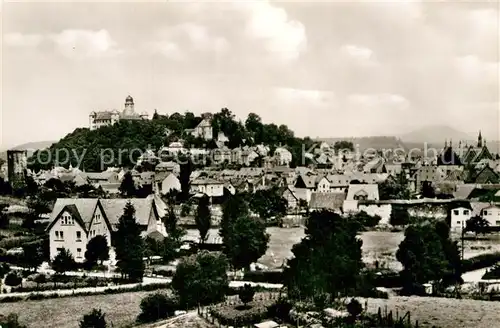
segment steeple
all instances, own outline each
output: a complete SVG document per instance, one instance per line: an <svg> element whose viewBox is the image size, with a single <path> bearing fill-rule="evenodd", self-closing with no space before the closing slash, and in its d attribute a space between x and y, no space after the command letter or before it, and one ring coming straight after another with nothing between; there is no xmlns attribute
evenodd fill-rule
<svg viewBox="0 0 500 328"><path fill-rule="evenodd" d="M478 140L478 142L477 147L481 148L483 146L482 139L481 131L479 131Z"/></svg>

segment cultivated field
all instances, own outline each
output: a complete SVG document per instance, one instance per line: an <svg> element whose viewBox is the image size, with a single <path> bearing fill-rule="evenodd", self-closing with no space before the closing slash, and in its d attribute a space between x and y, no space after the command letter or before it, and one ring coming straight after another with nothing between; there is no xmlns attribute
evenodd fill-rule
<svg viewBox="0 0 500 328"><path fill-rule="evenodd" d="M0 314L17 313L21 323L25 324L30 328L79 328L79 321L83 315L89 312L94 308L101 308L106 314L106 319L111 326L118 328L131 327L140 311L139 305L143 297L153 292L132 292L119 294L105 295L85 296L68 298L50 299L35 301L31 301L0 304Z"/></svg>
<svg viewBox="0 0 500 328"><path fill-rule="evenodd" d="M420 325L430 326L435 325L440 328L491 328L500 326L500 302L494 302L470 300L463 300L443 298L421 297L392 297L388 299L368 299L368 311L376 314L380 306L383 312L387 305L387 311L393 311L394 315L397 310L401 316L410 311L412 321L418 320ZM365 304L363 299L362 304Z"/></svg>

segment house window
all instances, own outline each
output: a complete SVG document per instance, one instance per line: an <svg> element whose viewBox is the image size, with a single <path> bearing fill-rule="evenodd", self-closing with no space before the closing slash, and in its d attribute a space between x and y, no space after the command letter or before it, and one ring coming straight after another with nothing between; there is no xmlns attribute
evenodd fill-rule
<svg viewBox="0 0 500 328"><path fill-rule="evenodd" d="M457 224L460 225L461 223L461 221L457 221Z"/></svg>
<svg viewBox="0 0 500 328"><path fill-rule="evenodd" d="M463 213L465 215L469 215L469 210L464 210Z"/></svg>
<svg viewBox="0 0 500 328"><path fill-rule="evenodd" d="M488 215L488 213L485 209L483 212L483 215Z"/></svg>
<svg viewBox="0 0 500 328"><path fill-rule="evenodd" d="M55 231L55 239L58 240L62 240L64 239L63 232L64 231Z"/></svg>
<svg viewBox="0 0 500 328"><path fill-rule="evenodd" d="M81 255L81 248L77 248L77 257L79 257L80 259Z"/></svg>
<svg viewBox="0 0 500 328"><path fill-rule="evenodd" d="M62 248L58 248L56 249L59 254L63 249L64 248Z"/></svg>
<svg viewBox="0 0 500 328"><path fill-rule="evenodd" d="M81 231L77 231L76 233L76 237L77 241L81 241Z"/></svg>
<svg viewBox="0 0 500 328"><path fill-rule="evenodd" d="M453 213L455 215L459 215L459 210L454 210Z"/></svg>
<svg viewBox="0 0 500 328"><path fill-rule="evenodd" d="M496 222L496 226L500 226L500 221L497 220Z"/></svg>

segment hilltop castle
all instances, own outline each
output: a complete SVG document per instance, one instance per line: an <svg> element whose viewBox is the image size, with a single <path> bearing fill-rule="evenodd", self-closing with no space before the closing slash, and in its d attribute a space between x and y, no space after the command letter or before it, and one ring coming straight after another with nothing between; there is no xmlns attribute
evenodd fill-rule
<svg viewBox="0 0 500 328"><path fill-rule="evenodd" d="M91 112L89 116L89 126L90 130L94 130L104 126L112 125L121 120L146 120L149 118L147 112L144 112L140 114L135 112L135 107L133 98L129 94L125 101L125 106L122 112L115 109L111 111L107 111Z"/></svg>

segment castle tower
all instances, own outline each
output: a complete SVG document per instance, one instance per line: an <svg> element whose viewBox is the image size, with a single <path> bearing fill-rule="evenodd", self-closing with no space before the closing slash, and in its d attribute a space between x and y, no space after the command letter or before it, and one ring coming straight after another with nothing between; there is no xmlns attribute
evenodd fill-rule
<svg viewBox="0 0 500 328"><path fill-rule="evenodd" d="M124 116L133 116L135 115L134 102L133 98L130 95L126 97L125 106L123 113Z"/></svg>
<svg viewBox="0 0 500 328"><path fill-rule="evenodd" d="M477 147L481 148L483 145L481 131L479 131L478 140L478 142Z"/></svg>
<svg viewBox="0 0 500 328"><path fill-rule="evenodd" d="M9 182L13 188L19 188L25 185L25 178L27 170L27 150L8 150L7 153L8 177Z"/></svg>

